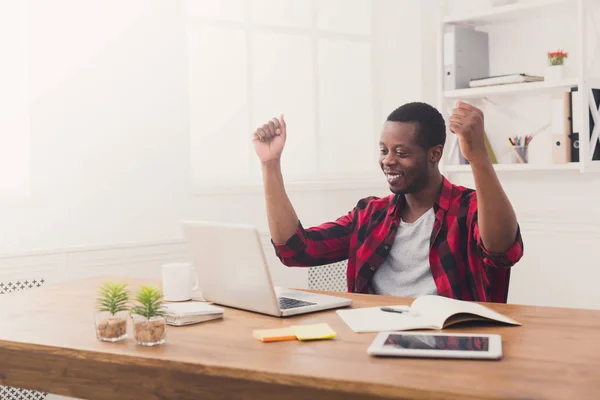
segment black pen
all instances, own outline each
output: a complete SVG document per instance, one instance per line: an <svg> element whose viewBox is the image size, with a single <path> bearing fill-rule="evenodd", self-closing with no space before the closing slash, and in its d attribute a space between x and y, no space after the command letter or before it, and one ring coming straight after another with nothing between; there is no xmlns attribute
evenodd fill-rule
<svg viewBox="0 0 600 400"><path fill-rule="evenodd" d="M391 307L381 307L380 310L383 311L387 312L404 313L409 311L407 310L398 310Z"/></svg>

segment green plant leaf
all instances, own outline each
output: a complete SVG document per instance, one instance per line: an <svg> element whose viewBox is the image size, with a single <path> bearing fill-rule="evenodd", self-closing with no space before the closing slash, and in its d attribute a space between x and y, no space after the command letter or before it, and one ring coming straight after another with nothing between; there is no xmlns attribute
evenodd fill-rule
<svg viewBox="0 0 600 400"><path fill-rule="evenodd" d="M152 286L141 286L136 295L136 303L132 309L132 313L142 316L148 319L159 316L163 316L166 314L163 308L164 301L163 299L163 295L160 289Z"/></svg>
<svg viewBox="0 0 600 400"><path fill-rule="evenodd" d="M130 307L129 303L130 299L130 294L126 283L117 283L109 281L103 283L98 290L97 300L96 298L97 311L102 312L109 312L112 316L119 312L125 311L129 311Z"/></svg>

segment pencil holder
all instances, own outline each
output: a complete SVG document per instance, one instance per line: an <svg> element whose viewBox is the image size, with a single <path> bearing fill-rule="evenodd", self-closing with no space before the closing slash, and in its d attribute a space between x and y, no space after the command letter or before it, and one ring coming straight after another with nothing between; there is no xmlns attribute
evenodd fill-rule
<svg viewBox="0 0 600 400"><path fill-rule="evenodd" d="M513 146L511 147L510 156L510 162L514 164L523 164L528 163L528 146L526 145L524 146Z"/></svg>

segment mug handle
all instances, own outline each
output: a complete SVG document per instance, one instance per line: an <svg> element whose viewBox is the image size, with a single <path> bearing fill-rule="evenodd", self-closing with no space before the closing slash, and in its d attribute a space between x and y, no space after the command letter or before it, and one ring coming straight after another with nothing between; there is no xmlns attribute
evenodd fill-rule
<svg viewBox="0 0 600 400"><path fill-rule="evenodd" d="M192 266L191 268L195 279L195 283L191 290L194 291L198 290L199 284L199 280L196 272L196 268Z"/></svg>

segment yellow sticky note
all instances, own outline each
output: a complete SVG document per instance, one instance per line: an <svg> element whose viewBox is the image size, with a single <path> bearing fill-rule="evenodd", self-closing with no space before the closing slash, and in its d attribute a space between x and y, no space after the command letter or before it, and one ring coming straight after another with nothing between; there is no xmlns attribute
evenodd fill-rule
<svg viewBox="0 0 600 400"><path fill-rule="evenodd" d="M263 342L269 342L289 340L296 340L296 335L292 329L288 328L278 328L280 329L275 329L253 330L253 336L259 340Z"/></svg>
<svg viewBox="0 0 600 400"><path fill-rule="evenodd" d="M326 323L320 323L322 324L302 325L292 326L291 328L299 340L308 340L327 339L331 339L336 337L336 332L332 330L330 326Z"/></svg>

